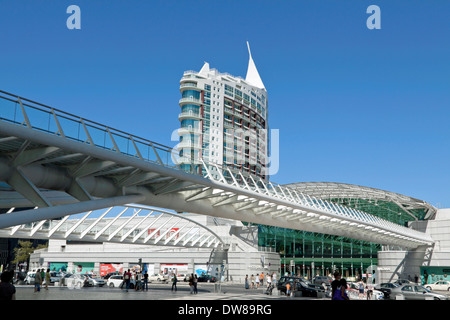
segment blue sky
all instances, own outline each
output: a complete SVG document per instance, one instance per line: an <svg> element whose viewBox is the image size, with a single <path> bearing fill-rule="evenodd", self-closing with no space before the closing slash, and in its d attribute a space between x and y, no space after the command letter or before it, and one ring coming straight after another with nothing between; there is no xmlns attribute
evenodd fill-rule
<svg viewBox="0 0 450 320"><path fill-rule="evenodd" d="M250 42L253 58L269 94L269 128L280 130L280 171L270 179L280 184L305 181L327 181L351 183L393 191L422 199L442 207L450 207L450 128L449 123L450 77L450 1L367 1L363 0L277 1L273 0L247 1L138 1L134 0L88 1L0 0L0 29L2 40L0 55L0 89L17 94L109 126L167 145L176 145L170 139L172 131L179 127L179 82L184 70L199 70L205 61L218 70L245 77L248 60L246 41ZM367 7L373 3L381 8L381 30L370 30L366 27ZM81 30L68 30L66 8L73 3L81 8Z"/></svg>

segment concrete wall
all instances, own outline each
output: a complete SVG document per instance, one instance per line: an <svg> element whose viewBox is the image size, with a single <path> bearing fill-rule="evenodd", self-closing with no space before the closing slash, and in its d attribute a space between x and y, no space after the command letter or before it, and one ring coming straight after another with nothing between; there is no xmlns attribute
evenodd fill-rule
<svg viewBox="0 0 450 320"><path fill-rule="evenodd" d="M387 282L395 280L399 278L406 279L410 276L413 280L415 275L420 276L420 268L426 266L431 267L436 266L450 266L450 209L439 209L434 219L426 221L415 221L410 224L411 228L428 233L436 241L433 247L419 247L418 249L409 251L395 250L390 250L386 249L378 253L378 277L380 282Z"/></svg>

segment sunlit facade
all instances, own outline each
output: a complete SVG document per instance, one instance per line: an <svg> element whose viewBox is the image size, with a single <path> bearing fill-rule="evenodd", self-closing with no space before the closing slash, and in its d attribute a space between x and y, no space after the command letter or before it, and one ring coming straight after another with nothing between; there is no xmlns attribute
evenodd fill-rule
<svg viewBox="0 0 450 320"><path fill-rule="evenodd" d="M180 81L181 98L179 102L181 113L179 114L180 126L179 132L180 142L177 147L182 168L187 171L206 174L201 161L223 166L232 171L264 179L268 178L265 172L268 150L268 136L267 132L268 104L267 92L260 78L250 54L248 70L246 79L219 72L218 70L210 68L209 63L205 63L199 72L193 71L186 71ZM227 171L218 172L217 168L212 167L212 174L217 175L221 174L228 175Z"/></svg>

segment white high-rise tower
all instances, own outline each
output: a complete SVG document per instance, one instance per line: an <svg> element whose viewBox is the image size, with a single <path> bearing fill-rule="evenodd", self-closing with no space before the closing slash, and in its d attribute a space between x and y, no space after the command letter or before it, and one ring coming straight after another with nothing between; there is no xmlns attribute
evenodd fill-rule
<svg viewBox="0 0 450 320"><path fill-rule="evenodd" d="M236 172L240 171L244 175L251 175L258 178L267 179L265 174L266 160L268 156L268 105L267 92L254 63L248 43L249 60L246 78L236 77L210 68L206 61L200 71L186 71L180 81L180 89L182 96L179 102L181 109L179 117L182 126L179 130L180 142L177 146L181 160L183 169L200 173L205 173L201 160L207 163L214 163Z"/></svg>

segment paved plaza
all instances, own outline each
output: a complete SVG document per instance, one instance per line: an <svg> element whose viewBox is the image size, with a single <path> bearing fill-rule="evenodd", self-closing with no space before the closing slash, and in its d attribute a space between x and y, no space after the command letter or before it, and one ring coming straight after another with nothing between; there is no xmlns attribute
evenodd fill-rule
<svg viewBox="0 0 450 320"><path fill-rule="evenodd" d="M70 289L67 287L58 287L50 286L47 290L42 287L40 292L34 292L34 286L28 285L16 285L16 300L303 300L307 299L312 300L322 300L322 299L302 297L287 297L274 290L272 295L264 294L263 289L258 289L248 290L244 289L242 284L223 284L219 293L218 284L208 283L199 283L198 288L198 294L191 294L187 283L180 283L177 287L177 291L171 291L171 284L149 284L149 291L135 291L133 288L128 291L117 288L101 287L86 287L79 289Z"/></svg>

